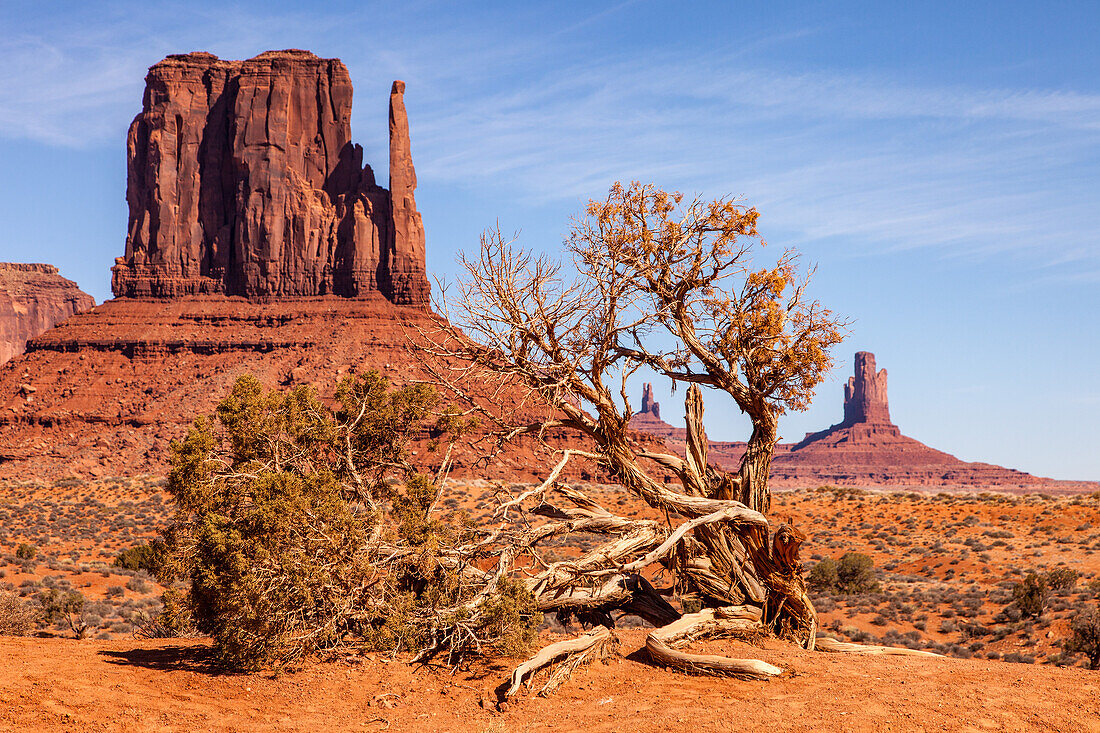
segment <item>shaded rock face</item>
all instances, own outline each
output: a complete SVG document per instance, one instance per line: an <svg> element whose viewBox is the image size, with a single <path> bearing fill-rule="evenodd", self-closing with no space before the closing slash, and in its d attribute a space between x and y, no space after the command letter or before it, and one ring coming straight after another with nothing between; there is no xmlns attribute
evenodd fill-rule
<svg viewBox="0 0 1100 733"><path fill-rule="evenodd" d="M45 264L0 263L0 365L24 351L26 342L76 313L90 309L95 305L94 298L79 289L76 283L60 276L56 267Z"/></svg>
<svg viewBox="0 0 1100 733"><path fill-rule="evenodd" d="M363 297L378 293L398 304L426 307L430 295L425 269L423 228L413 197L415 182L401 82L396 82L390 99L391 179L400 189L397 198L377 184L371 166L363 164L363 148L350 142L352 86L346 67L337 59L322 59L304 50L268 52L247 61L227 61L206 53L169 56L148 70L143 108L130 127L127 144L129 218L125 254L113 269L112 288L117 297L172 297L212 293L260 298L329 295Z"/></svg>
<svg viewBox="0 0 1100 733"><path fill-rule="evenodd" d="M855 354L855 375L850 377L845 387L844 410L844 425L854 425L858 423L879 423L890 424L887 390L887 373L885 369L876 371L875 357L873 353L861 351Z"/></svg>
<svg viewBox="0 0 1100 733"><path fill-rule="evenodd" d="M644 383L641 404L641 414L649 414L655 419L660 420L660 407L659 403L653 399L652 383Z"/></svg>

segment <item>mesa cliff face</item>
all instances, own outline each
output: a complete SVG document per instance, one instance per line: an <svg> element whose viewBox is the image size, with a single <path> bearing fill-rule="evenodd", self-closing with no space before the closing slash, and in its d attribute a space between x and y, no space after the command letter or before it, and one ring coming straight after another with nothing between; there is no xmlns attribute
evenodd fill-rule
<svg viewBox="0 0 1100 733"><path fill-rule="evenodd" d="M378 185L371 167L363 164L363 149L350 141L352 86L347 70L338 59L322 59L305 50L270 51L247 61L225 61L205 52L170 56L149 69L142 111L130 126L127 143L129 217L125 252L113 269L112 285L115 296L171 298L201 293L266 298L330 295L365 298L378 293L396 304L425 307L430 292L424 264L424 232L414 199L415 180L401 81L395 83L390 99L390 191Z"/></svg>
<svg viewBox="0 0 1100 733"><path fill-rule="evenodd" d="M875 357L873 353L861 351L855 354L855 373L845 385L844 411L844 425L852 425L859 423L881 423L890 424L887 390L887 373L885 369L876 371Z"/></svg>
<svg viewBox="0 0 1100 733"><path fill-rule="evenodd" d="M23 352L27 341L76 313L90 309L95 305L94 298L79 289L76 283L60 276L56 267L44 264L0 263L0 365Z"/></svg>
<svg viewBox="0 0 1100 733"><path fill-rule="evenodd" d="M844 420L820 432L808 434L799 443L780 443L775 446L770 479L775 487L830 485L859 486L989 488L1067 492L1096 490L1097 483L1057 481L1041 478L1019 471L985 463L963 461L948 453L934 449L904 434L890 421L886 369L877 370L874 355L869 352L856 352L853 373L844 387ZM664 422L653 407L652 386L644 385L642 411L631 419L631 427L662 438L675 449L682 450L687 431ZM737 468L746 449L745 441L712 441L708 442L708 453L713 462L728 469Z"/></svg>

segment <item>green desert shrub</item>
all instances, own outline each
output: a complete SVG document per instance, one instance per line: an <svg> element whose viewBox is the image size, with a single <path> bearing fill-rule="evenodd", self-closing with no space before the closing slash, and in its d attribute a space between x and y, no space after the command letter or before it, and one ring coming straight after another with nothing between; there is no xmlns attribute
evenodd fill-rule
<svg viewBox="0 0 1100 733"><path fill-rule="evenodd" d="M823 594L836 592L839 579L837 568L837 562L831 558L824 558L811 568L806 580L808 588L812 591Z"/></svg>
<svg viewBox="0 0 1100 733"><path fill-rule="evenodd" d="M880 586L875 576L873 558L861 553L849 552L840 558L837 568L838 580L838 587L841 592L852 594L878 592Z"/></svg>
<svg viewBox="0 0 1100 733"><path fill-rule="evenodd" d="M443 648L456 658L474 650L495 653L515 652L529 644L541 618L526 587L502 580L496 591L482 594L484 577L453 562L453 549L473 540L472 529L462 517L446 522L435 516L440 487L409 462L408 440L430 427L433 436L455 435L465 427L427 386L393 388L374 372L342 381L335 409L327 406L305 385L287 392L267 391L252 377L242 377L217 408L214 418L198 420L184 440L173 444L167 488L176 505L176 517L165 534L166 558L159 577L166 586L178 578L190 582L185 596L156 623L169 630L191 625L213 637L218 657L232 667L250 669L289 664L306 655L356 641L391 652Z"/></svg>
<svg viewBox="0 0 1100 733"><path fill-rule="evenodd" d="M136 571L143 570L152 576L158 573L160 563L163 561L164 545L162 541L155 541L149 544L138 544L123 550L118 554L113 562L113 566L127 570Z"/></svg>
<svg viewBox="0 0 1100 733"><path fill-rule="evenodd" d="M838 561L830 558L823 559L813 567L807 577L807 587L818 593L860 594L877 592L881 588L875 576L873 559L865 554L847 551Z"/></svg>
<svg viewBox="0 0 1100 733"><path fill-rule="evenodd" d="M1012 589L1012 598L1013 602L1023 618L1036 618L1040 617L1048 599L1050 591L1046 578L1034 572L1029 572L1023 579L1015 584Z"/></svg>
<svg viewBox="0 0 1100 733"><path fill-rule="evenodd" d="M47 588L36 594L36 599L41 608L41 616L46 624L58 624L65 623L78 638L83 638L87 629L87 624L81 615L85 605L85 597L78 591Z"/></svg>
<svg viewBox="0 0 1100 733"><path fill-rule="evenodd" d="M1070 590L1074 588L1079 577L1078 571L1065 567L1059 567L1048 572L1045 577L1046 582L1049 588L1054 591Z"/></svg>
<svg viewBox="0 0 1100 733"><path fill-rule="evenodd" d="M1089 668L1095 670L1100 669L1100 606L1078 612L1072 621L1070 627L1071 635L1063 645L1063 651L1070 655L1084 655L1088 662Z"/></svg>

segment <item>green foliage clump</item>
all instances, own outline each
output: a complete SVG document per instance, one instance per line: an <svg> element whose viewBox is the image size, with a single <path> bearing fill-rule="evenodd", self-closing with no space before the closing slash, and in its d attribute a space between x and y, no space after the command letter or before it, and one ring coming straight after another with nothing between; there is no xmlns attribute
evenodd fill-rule
<svg viewBox="0 0 1100 733"><path fill-rule="evenodd" d="M523 582L503 576L497 588L498 592L491 597L482 608L481 627L490 641L488 651L492 654L509 657L518 657L526 654L537 639L539 626L542 620L542 614L537 612L534 598Z"/></svg>
<svg viewBox="0 0 1100 733"><path fill-rule="evenodd" d="M1079 577L1078 572L1070 568L1064 567L1060 567L1049 571L1046 575L1046 582L1049 588L1054 591L1066 590L1070 590L1074 588Z"/></svg>
<svg viewBox="0 0 1100 733"><path fill-rule="evenodd" d="M143 570L151 575L156 575L164 558L165 547L163 541L155 540L149 544L141 543L125 549L120 552L112 563L114 567L135 571Z"/></svg>
<svg viewBox="0 0 1100 733"><path fill-rule="evenodd" d="M1095 670L1100 669L1100 607L1095 607L1091 609L1079 611L1071 623L1071 637L1063 644L1063 650L1070 655L1083 654L1088 661L1089 668Z"/></svg>
<svg viewBox="0 0 1100 733"><path fill-rule="evenodd" d="M851 594L876 592L881 589L874 572L874 564L872 558L862 553L848 552L839 561L837 570L838 574L838 587L842 592Z"/></svg>
<svg viewBox="0 0 1100 733"><path fill-rule="evenodd" d="M73 632L78 638L83 638L87 629L87 624L83 622L80 616L85 604L85 598L80 592L73 590L64 591L59 589L47 588L37 594L36 599L41 608L41 615L44 622L48 624L53 624L65 621Z"/></svg>
<svg viewBox="0 0 1100 733"><path fill-rule="evenodd" d="M1050 590L1046 577L1030 571L1022 581L1015 584L1012 590L1012 600L1024 618L1037 618L1041 616L1049 596Z"/></svg>
<svg viewBox="0 0 1100 733"><path fill-rule="evenodd" d="M838 561L827 557L812 568L807 578L807 585L810 590L823 594L831 593L850 594L875 593L881 588L876 578L872 558L862 553L847 552Z"/></svg>
<svg viewBox="0 0 1100 733"><path fill-rule="evenodd" d="M21 543L17 546L15 554L18 559L27 561L35 559L37 555L37 548L35 545L26 543Z"/></svg>
<svg viewBox="0 0 1100 733"><path fill-rule="evenodd" d="M824 558L811 569L807 577L807 586L811 591L821 594L833 593L837 591L839 580L836 560L829 558Z"/></svg>
<svg viewBox="0 0 1100 733"><path fill-rule="evenodd" d="M158 624L157 631L183 630L190 624L214 638L216 654L230 667L251 669L289 664L305 655L357 640L395 653L443 643L454 652L495 649L499 638L529 638L521 608L533 609L533 600L519 592L491 594L477 604L476 573L454 561L454 548L471 540L470 529L463 521L444 522L433 513L441 488L409 463L408 442L423 429L440 404L434 391L422 385L391 389L385 379L373 372L344 380L337 389L335 409L323 404L308 386L286 392L268 391L253 377L242 377L217 408L214 418L197 420L186 439L172 445L172 468L166 485L176 504L177 516L165 535L168 558L160 569L162 583L181 578L190 583L186 596ZM451 411L433 426L436 435L457 433L464 427Z"/></svg>

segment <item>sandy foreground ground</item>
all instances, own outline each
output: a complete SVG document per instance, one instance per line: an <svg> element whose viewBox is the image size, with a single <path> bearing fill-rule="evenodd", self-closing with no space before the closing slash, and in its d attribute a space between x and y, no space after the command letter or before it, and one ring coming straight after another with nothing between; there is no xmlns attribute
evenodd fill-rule
<svg viewBox="0 0 1100 733"><path fill-rule="evenodd" d="M461 670L416 667L370 656L329 663L311 663L301 670L276 676L219 674L208 666L206 643L193 641L80 641L46 638L0 638L0 730L9 731L313 731L336 730L373 731L759 731L1100 731L1100 672L983 660L856 656L807 652L772 641L759 650L737 642L710 642L705 651L762 658L787 670L781 678L766 682L684 676L648 665L643 651L644 630L620 631L622 656L580 671L550 699L522 694L502 711L495 710L493 689L508 676L507 666Z"/></svg>

